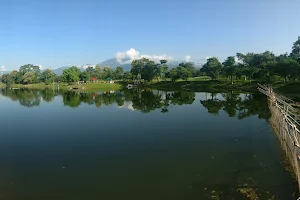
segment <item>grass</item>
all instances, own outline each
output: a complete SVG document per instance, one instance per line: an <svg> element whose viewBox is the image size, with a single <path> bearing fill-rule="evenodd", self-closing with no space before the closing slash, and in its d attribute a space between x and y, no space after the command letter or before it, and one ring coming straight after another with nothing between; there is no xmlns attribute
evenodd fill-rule
<svg viewBox="0 0 300 200"><path fill-rule="evenodd" d="M105 92L113 90L113 91L120 90L122 87L122 85L118 83L108 84L110 83L91 83L87 84L77 85L73 85L70 87L77 88L79 89L77 90L82 90L90 92Z"/></svg>
<svg viewBox="0 0 300 200"><path fill-rule="evenodd" d="M71 90L76 88L76 90L92 92L105 92L113 90L120 90L122 87L122 85L118 83L111 84L100 82L102 83L98 83L80 84L81 85L76 84L70 85L67 83L60 83L59 86L60 90ZM47 85L44 83L38 83L36 84L27 84L29 85L15 84L11 85L10 88L19 88L38 89L42 89L40 90L47 89L51 89L53 88L53 84ZM55 86L57 87L57 83ZM5 86L5 85L1 85L3 86Z"/></svg>

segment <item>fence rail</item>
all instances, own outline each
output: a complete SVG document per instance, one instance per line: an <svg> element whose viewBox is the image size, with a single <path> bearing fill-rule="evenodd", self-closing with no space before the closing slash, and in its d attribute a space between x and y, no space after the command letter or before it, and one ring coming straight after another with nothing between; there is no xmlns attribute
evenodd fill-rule
<svg viewBox="0 0 300 200"><path fill-rule="evenodd" d="M268 98L269 103L269 107L271 114L270 122L275 133L278 137L280 141L282 149L284 150L288 158L293 169L295 175L298 182L299 192L300 190L300 161L299 163L300 157L300 130L299 132L300 124L300 110L299 103L295 102L292 100L275 92L274 92L272 88L264 85L258 84L258 89L261 93L265 94ZM298 199L300 200L300 196Z"/></svg>

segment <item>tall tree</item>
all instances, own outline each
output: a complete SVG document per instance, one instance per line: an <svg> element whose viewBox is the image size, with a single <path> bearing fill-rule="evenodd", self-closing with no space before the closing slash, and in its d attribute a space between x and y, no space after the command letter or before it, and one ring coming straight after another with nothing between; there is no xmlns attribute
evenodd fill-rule
<svg viewBox="0 0 300 200"><path fill-rule="evenodd" d="M217 78L220 72L222 66L221 64L216 57L213 57L208 59L206 64L201 68L201 71L206 73L210 78L211 76L211 80L212 78L213 80Z"/></svg>
<svg viewBox="0 0 300 200"><path fill-rule="evenodd" d="M230 81L232 82L233 77L236 73L235 58L233 56L229 56L223 63L223 67L222 70L226 76L230 76Z"/></svg>
<svg viewBox="0 0 300 200"><path fill-rule="evenodd" d="M41 77L41 81L46 82L44 83L49 84L54 81L55 75L52 71L53 70L47 69L46 70L42 72Z"/></svg>
<svg viewBox="0 0 300 200"><path fill-rule="evenodd" d="M158 69L158 65L155 64L154 61L152 61L146 58L140 58L142 59L134 60L132 61L131 66L131 72L135 77L139 79L139 78L143 79L147 81L151 81L156 76L158 72L157 67Z"/></svg>
<svg viewBox="0 0 300 200"><path fill-rule="evenodd" d="M290 55L291 57L299 62L300 62L300 35L297 40L297 42L296 40L293 44L292 51Z"/></svg>
<svg viewBox="0 0 300 200"><path fill-rule="evenodd" d="M74 66L70 67L70 68L63 70L62 78L63 76L63 81L70 83L79 81L80 77L79 79L80 72L81 73L79 68L78 68Z"/></svg>
<svg viewBox="0 0 300 200"><path fill-rule="evenodd" d="M35 78L36 77L34 72L26 72L23 77L23 83L28 84L34 83L33 82Z"/></svg>
<svg viewBox="0 0 300 200"><path fill-rule="evenodd" d="M115 70L114 74L115 78L119 80L123 78L124 70L121 66L118 66Z"/></svg>

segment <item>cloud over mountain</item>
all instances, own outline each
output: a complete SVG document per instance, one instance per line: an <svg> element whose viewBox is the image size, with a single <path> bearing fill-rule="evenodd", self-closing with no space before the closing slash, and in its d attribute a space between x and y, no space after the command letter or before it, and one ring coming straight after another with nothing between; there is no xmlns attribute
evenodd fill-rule
<svg viewBox="0 0 300 200"><path fill-rule="evenodd" d="M6 71L6 68L3 64L0 68L0 71Z"/></svg>
<svg viewBox="0 0 300 200"><path fill-rule="evenodd" d="M120 63L126 63L128 64L132 62L132 60L137 59L144 58L142 57L147 58L156 62L160 62L158 61L164 59L169 61L173 59L171 56L163 55L152 55L140 54L140 52L133 48L130 49L124 52L117 52L116 57L117 61Z"/></svg>

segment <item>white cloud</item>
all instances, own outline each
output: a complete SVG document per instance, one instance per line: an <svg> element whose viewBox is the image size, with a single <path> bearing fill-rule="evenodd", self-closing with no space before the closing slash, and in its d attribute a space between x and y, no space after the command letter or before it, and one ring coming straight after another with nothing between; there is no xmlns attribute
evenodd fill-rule
<svg viewBox="0 0 300 200"><path fill-rule="evenodd" d="M85 65L79 67L85 69L89 67L95 68L97 66L95 64L91 65L89 64Z"/></svg>
<svg viewBox="0 0 300 200"><path fill-rule="evenodd" d="M0 71L6 71L6 68L3 64L0 68Z"/></svg>
<svg viewBox="0 0 300 200"><path fill-rule="evenodd" d="M192 56L189 55L185 56L185 60L186 62L190 62L191 61L191 57Z"/></svg>
<svg viewBox="0 0 300 200"><path fill-rule="evenodd" d="M206 56L205 59L207 60L213 57L211 56Z"/></svg>
<svg viewBox="0 0 300 200"><path fill-rule="evenodd" d="M130 60L138 59L140 57L140 53L136 50L133 48L130 49L124 52L117 52L116 57L118 62L122 63L127 61Z"/></svg>
<svg viewBox="0 0 300 200"><path fill-rule="evenodd" d="M43 68L43 66L38 64L36 65L39 66L40 70L44 69Z"/></svg>
<svg viewBox="0 0 300 200"><path fill-rule="evenodd" d="M132 60L137 59L144 58L142 57L147 58L156 62L160 62L158 61L164 59L168 60L172 60L173 58L171 56L163 55L141 55L139 51L138 51L133 48L130 49L124 52L117 52L116 57L118 62L123 63L131 63Z"/></svg>
<svg viewBox="0 0 300 200"><path fill-rule="evenodd" d="M236 57L234 57L236 63L242 63L244 62Z"/></svg>

